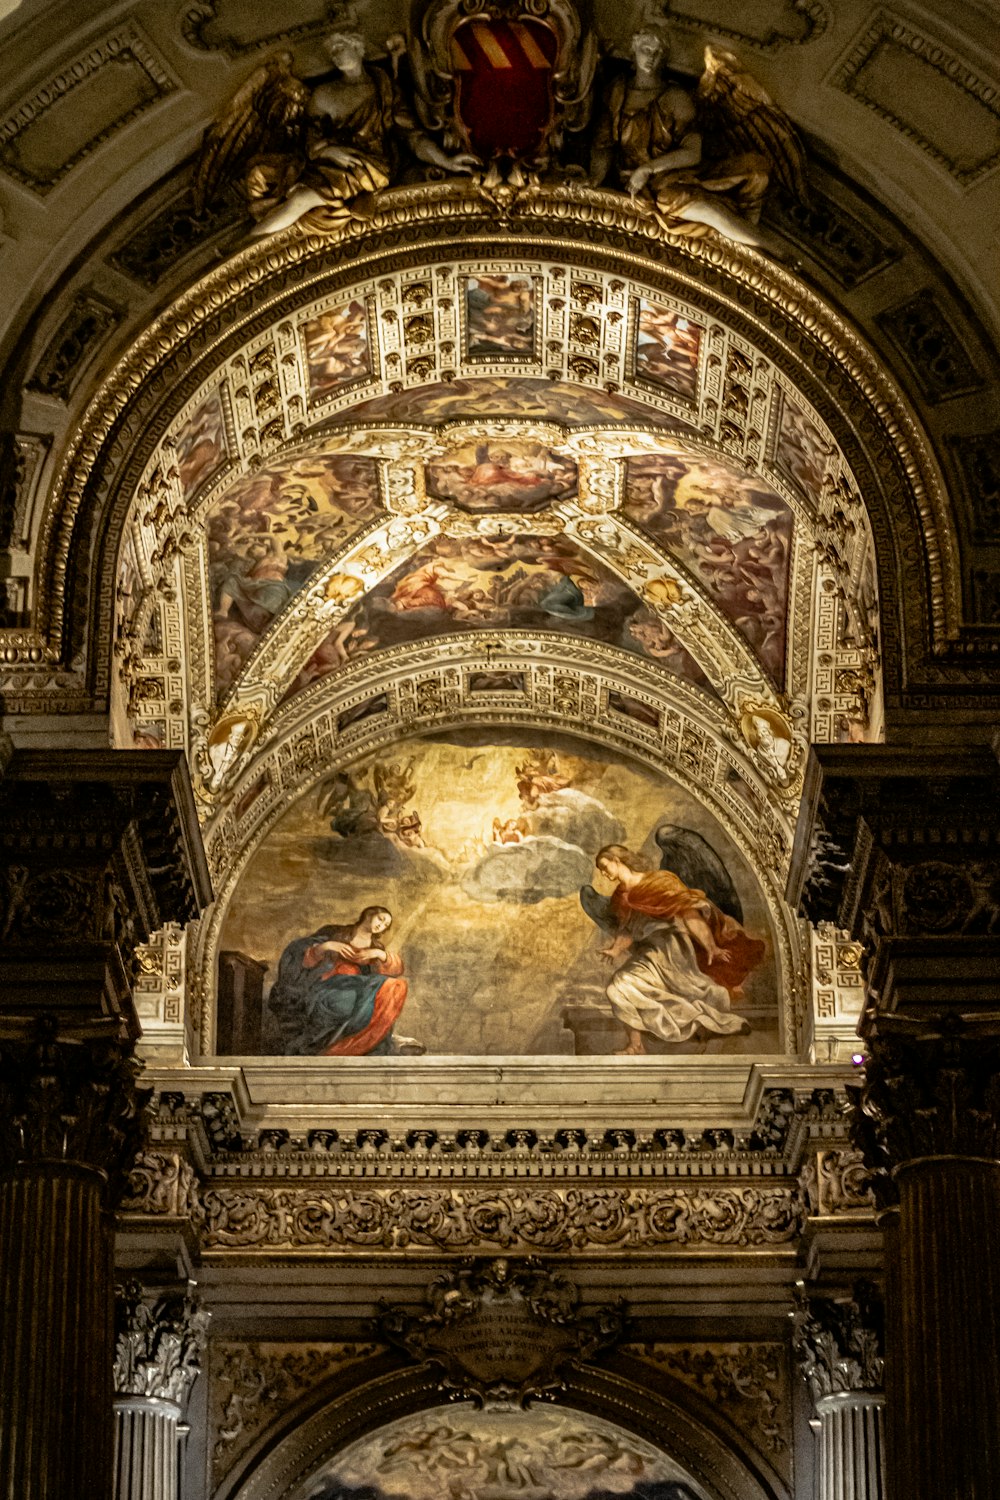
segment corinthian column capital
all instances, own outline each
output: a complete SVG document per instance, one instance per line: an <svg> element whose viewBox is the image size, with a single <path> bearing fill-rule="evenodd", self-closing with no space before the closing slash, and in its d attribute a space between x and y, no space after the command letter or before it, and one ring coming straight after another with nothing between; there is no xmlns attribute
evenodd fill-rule
<svg viewBox="0 0 1000 1500"><path fill-rule="evenodd" d="M923 1018L869 1015L864 1025L867 1053L864 1083L855 1092L853 1139L877 1177L893 1176L905 1165L926 1158L956 1157L1000 1161L1000 1017L989 1015L967 1016L954 1012Z"/></svg>
<svg viewBox="0 0 1000 1500"><path fill-rule="evenodd" d="M210 1316L190 1294L181 1293L149 1298L139 1283L133 1281L116 1291L116 1340L114 1360L114 1387L117 1395L150 1398L171 1402L182 1410L201 1368L201 1357L205 1347Z"/></svg>
<svg viewBox="0 0 1000 1500"><path fill-rule="evenodd" d="M882 1309L873 1289L866 1284L858 1284L853 1297L801 1296L794 1314L794 1346L801 1370L815 1405L827 1397L850 1393L878 1394L882 1390L884 1370Z"/></svg>
<svg viewBox="0 0 1000 1500"><path fill-rule="evenodd" d="M55 1163L80 1166L102 1174L106 1180L105 1204L116 1204L126 1189L128 1174L145 1139L145 1110L151 1092L138 1088L141 1066L131 1054L131 1043L116 1023L95 1027L82 1036L61 1034L55 1016L41 1015L18 1035L0 1040L0 1173Z"/></svg>

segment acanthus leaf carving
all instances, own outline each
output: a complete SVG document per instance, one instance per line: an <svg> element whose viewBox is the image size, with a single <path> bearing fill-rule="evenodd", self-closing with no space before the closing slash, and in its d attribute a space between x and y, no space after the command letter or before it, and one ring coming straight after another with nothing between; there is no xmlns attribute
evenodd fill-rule
<svg viewBox="0 0 1000 1500"><path fill-rule="evenodd" d="M277 1345L257 1342L217 1343L213 1340L210 1373L210 1435L215 1437L211 1448L214 1477L219 1481L260 1432L305 1394L346 1366L384 1352L386 1345L370 1342Z"/></svg>
<svg viewBox="0 0 1000 1500"><path fill-rule="evenodd" d="M913 1022L904 1018L882 1017L868 1020L866 1041L867 1057L864 1084L851 1090L855 1101L851 1137L872 1172L872 1187L877 1196L891 1174L908 1164L930 1156L957 1156L994 1160L1000 1155L1000 1043L987 1021L982 1027L957 1015L946 1015Z"/></svg>
<svg viewBox="0 0 1000 1500"><path fill-rule="evenodd" d="M83 1040L61 1038L56 1018L46 1015L39 1018L30 1036L0 1041L0 1160L8 1169L23 1163L53 1161L81 1165L104 1174L106 1200L113 1205L124 1195L129 1170L143 1142L148 1127L147 1106L152 1091L136 1087L141 1071L128 1043L106 1033Z"/></svg>
<svg viewBox="0 0 1000 1500"><path fill-rule="evenodd" d="M114 1362L114 1385L116 1394L156 1398L183 1407L201 1367L201 1357L206 1345L210 1315L189 1293L149 1298L137 1281L131 1281L116 1291L116 1340Z"/></svg>
<svg viewBox="0 0 1000 1500"><path fill-rule="evenodd" d="M197 1178L192 1165L178 1153L160 1150L147 1150L139 1154L129 1174L127 1192L120 1205L122 1213L172 1217L199 1222L203 1216L199 1199Z"/></svg>
<svg viewBox="0 0 1000 1500"><path fill-rule="evenodd" d="M748 1431L767 1453L778 1455L787 1452L789 1445L786 1423L787 1399L786 1351L781 1344L747 1343L718 1345L704 1344L683 1345L650 1342L623 1346L621 1352L655 1365L703 1395L738 1427Z"/></svg>
<svg viewBox="0 0 1000 1500"><path fill-rule="evenodd" d="M847 1392L881 1392L884 1375L884 1313L876 1290L869 1283L858 1283L852 1297L800 1296L794 1314L794 1344L802 1373L815 1404L825 1397Z"/></svg>
<svg viewBox="0 0 1000 1500"><path fill-rule="evenodd" d="M435 1188L279 1188L218 1185L205 1190L203 1244L206 1249L275 1250L444 1249L470 1252L563 1251L596 1248L618 1252L655 1247L712 1245L742 1248L791 1243L801 1230L804 1206L796 1187L630 1188L552 1188L443 1191Z"/></svg>

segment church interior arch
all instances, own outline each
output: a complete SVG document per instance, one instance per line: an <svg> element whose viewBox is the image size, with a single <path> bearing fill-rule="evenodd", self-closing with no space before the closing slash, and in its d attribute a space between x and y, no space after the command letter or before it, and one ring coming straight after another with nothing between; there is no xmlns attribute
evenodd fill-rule
<svg viewBox="0 0 1000 1500"><path fill-rule="evenodd" d="M130 1163L100 1168L118 1196L118 1267L160 1311L196 1283L212 1317L189 1407L189 1500L468 1500L792 1500L822 1489L818 1366L802 1298L822 1291L846 1351L859 1422L881 1432L881 1357L842 1321L885 1281L885 1246L849 1103L869 1053L857 1030L898 995L874 956L888 936L972 944L979 986L1000 926L992 826L946 822L950 757L993 767L1000 590L997 221L1000 63L981 0L963 0L946 19L918 0L762 0L747 8L690 0L653 7L596 0L375 0L362 11L321 0L77 6L25 0L0 14L0 44L16 66L0 93L0 585L0 796L12 819L0 886L0 1019L19 1035L41 1015L43 989L74 1049L117 1030L153 1089L145 1138ZM389 1305L425 1320L441 1313L441 1277L487 1278L538 1264L576 1288L558 1326L582 1328L621 1291L629 1329L563 1369L542 1403L473 1409L422 1355L391 1353L373 1330ZM628 131L696 110L704 156L668 180ZM897 762L927 774L890 829L902 875L880 853L879 788ZM332 100L362 105L349 143L310 156L303 143ZM721 127L720 86L753 118ZM753 129L759 179L731 151ZM69 933L43 953L44 923ZM85 802L89 764L105 789Z"/></svg>

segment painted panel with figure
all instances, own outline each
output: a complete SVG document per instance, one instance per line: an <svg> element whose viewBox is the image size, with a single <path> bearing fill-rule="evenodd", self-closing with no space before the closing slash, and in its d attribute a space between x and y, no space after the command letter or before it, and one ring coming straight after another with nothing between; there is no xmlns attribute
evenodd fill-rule
<svg viewBox="0 0 1000 1500"><path fill-rule="evenodd" d="M378 508L379 498L375 460L329 454L291 459L260 470L230 486L212 506L206 517L215 646L215 678L218 701L226 696L264 632L323 560L343 545Z"/></svg>
<svg viewBox="0 0 1000 1500"><path fill-rule="evenodd" d="M704 330L700 325L662 306L643 298L639 300L636 334L635 370L637 378L650 380L691 401L696 398L700 349Z"/></svg>
<svg viewBox="0 0 1000 1500"><path fill-rule="evenodd" d="M366 310L363 303L356 299L306 322L303 329L310 399L320 399L369 376L372 372Z"/></svg>
<svg viewBox="0 0 1000 1500"><path fill-rule="evenodd" d="M426 468L426 489L432 496L452 502L460 509L473 514L492 514L508 512L533 513L547 509L552 503L575 495L577 484L577 465L571 458L555 453L539 442L511 439L503 442L489 442L467 445L454 449Z"/></svg>
<svg viewBox="0 0 1000 1500"><path fill-rule="evenodd" d="M338 1058L431 1055L650 1055L771 1053L780 1049L774 940L764 902L747 863L715 820L675 784L624 756L568 739L541 745L523 732L482 729L411 740L334 772L284 814L249 862L230 901L219 943L220 971L242 963L267 976L255 1015L234 1020L220 986L219 1032L231 1052Z"/></svg>
<svg viewBox="0 0 1000 1500"><path fill-rule="evenodd" d="M533 1405L524 1410L495 1405L483 1411L463 1402L402 1418L349 1445L302 1489L303 1500L488 1500L657 1500L704 1500L702 1492L660 1449L620 1427L594 1415Z"/></svg>
<svg viewBox="0 0 1000 1500"><path fill-rule="evenodd" d="M790 507L759 477L742 474L707 460L693 459L683 454L667 452L628 460L625 513L658 543L668 548L708 589L715 603L738 629L778 687L784 687L789 578L793 517Z"/></svg>
<svg viewBox="0 0 1000 1500"><path fill-rule="evenodd" d="M591 389L570 382L546 380L528 376L475 376L424 385L363 400L344 414L344 420L359 424L367 420L414 421L423 424L498 416L510 416L558 422L565 425L601 425L614 422L646 423L654 413L647 404L620 394Z"/></svg>
<svg viewBox="0 0 1000 1500"><path fill-rule="evenodd" d="M531 276L502 273L470 276L465 283L468 355L472 358L509 358L522 359L533 354L535 338L535 288Z"/></svg>
<svg viewBox="0 0 1000 1500"><path fill-rule="evenodd" d="M221 393L216 391L206 398L193 412L181 428L175 439L174 447L179 475L185 500L191 498L202 485L217 472L228 456L225 431L225 423Z"/></svg>
<svg viewBox="0 0 1000 1500"><path fill-rule="evenodd" d="M814 502L818 499L829 459L832 450L813 421L786 395L782 401L775 455L776 461L809 500Z"/></svg>
<svg viewBox="0 0 1000 1500"><path fill-rule="evenodd" d="M701 668L630 588L597 560L584 553L567 537L518 533L492 536L437 537L377 585L336 626L306 664L286 694L286 699L366 654L385 647L422 641L438 634L501 627L560 631L616 645L653 659L701 687L708 686Z"/></svg>

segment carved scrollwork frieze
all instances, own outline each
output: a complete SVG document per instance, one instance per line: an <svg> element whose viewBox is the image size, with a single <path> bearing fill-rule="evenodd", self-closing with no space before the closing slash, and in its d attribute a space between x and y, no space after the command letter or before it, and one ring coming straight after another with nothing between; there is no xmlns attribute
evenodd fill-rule
<svg viewBox="0 0 1000 1500"><path fill-rule="evenodd" d="M397 1187L347 1190L256 1186L211 1186L203 1195L206 1218L202 1240L204 1251L331 1253L398 1249L479 1253L590 1250L633 1253L638 1250L777 1247L791 1245L801 1229L803 1204L794 1187L714 1186L701 1188L496 1188L492 1190Z"/></svg>
<svg viewBox="0 0 1000 1500"><path fill-rule="evenodd" d="M870 1185L870 1174L861 1151L850 1148L832 1148L812 1151L806 1156L800 1176L800 1183L811 1213L820 1216L871 1215L875 1208L875 1200Z"/></svg>
<svg viewBox="0 0 1000 1500"><path fill-rule="evenodd" d="M120 1212L127 1214L182 1219L197 1223L203 1218L196 1173L190 1162L177 1152L147 1149L138 1155L129 1173L126 1193L119 1206Z"/></svg>

